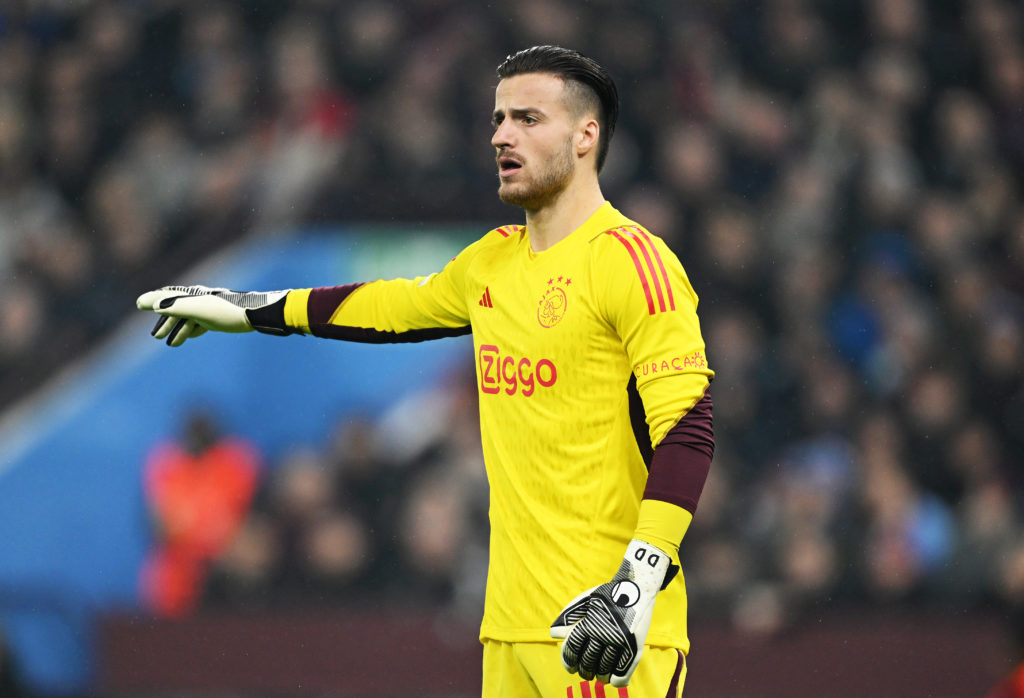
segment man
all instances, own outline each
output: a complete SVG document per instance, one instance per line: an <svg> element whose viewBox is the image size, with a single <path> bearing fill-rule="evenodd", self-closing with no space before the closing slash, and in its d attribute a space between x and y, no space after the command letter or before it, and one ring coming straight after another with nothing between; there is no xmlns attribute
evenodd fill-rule
<svg viewBox="0 0 1024 698"><path fill-rule="evenodd" d="M210 563L224 552L237 533L248 513L258 485L262 466L257 450L242 439L221 434L217 424L205 413L198 411L188 416L182 439L158 444L148 456L144 468L144 495L155 529L153 546L143 566L141 591L153 611L167 617L184 617L196 609L208 577Z"/></svg>
<svg viewBox="0 0 1024 698"><path fill-rule="evenodd" d="M483 447L490 487L491 550L481 639L484 645L483 696L603 696L610 682L621 696L659 697L681 695L687 650L685 586L677 567L678 549L702 490L714 449L709 388L713 373L707 366L696 312L697 298L677 258L660 239L614 209L604 198L597 180L617 118L617 91L608 73L591 59L562 48L540 45L509 56L499 67L493 121L500 199L525 210L526 224L493 229L432 276L314 289L249 294L202 287L169 287L141 295L138 306L161 314L153 335L175 346L208 330L304 334L366 342L416 341L471 332L474 337ZM649 469L642 458L630 423L628 385L632 374L644 405L654 454Z"/></svg>

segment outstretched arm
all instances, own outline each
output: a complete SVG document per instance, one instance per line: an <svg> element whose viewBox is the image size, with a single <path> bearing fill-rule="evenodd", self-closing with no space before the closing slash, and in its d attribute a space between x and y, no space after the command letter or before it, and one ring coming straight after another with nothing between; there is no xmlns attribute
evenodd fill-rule
<svg viewBox="0 0 1024 698"><path fill-rule="evenodd" d="M142 294L137 300L137 308L155 312L160 315L152 335L175 347L208 331L239 332L258 331L272 335L309 334L320 337L372 343L415 342L470 333L470 323L463 290L463 280L483 238L462 251L438 273L411 279L380 280L339 286L263 292L241 292L203 286L169 286Z"/></svg>
<svg viewBox="0 0 1024 698"><path fill-rule="evenodd" d="M468 334L471 330L468 319L463 318L458 309L445 305L418 280L397 280L319 288L265 292L241 292L203 286L169 286L142 294L136 301L138 309L154 311L160 316L151 334L174 348L209 331L239 333L255 331L280 336L292 334L311 334L319 337L367 343L407 343Z"/></svg>

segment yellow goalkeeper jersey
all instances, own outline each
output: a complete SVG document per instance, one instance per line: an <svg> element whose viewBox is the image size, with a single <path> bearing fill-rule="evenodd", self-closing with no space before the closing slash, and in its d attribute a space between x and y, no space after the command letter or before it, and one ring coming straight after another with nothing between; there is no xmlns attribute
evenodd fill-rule
<svg viewBox="0 0 1024 698"><path fill-rule="evenodd" d="M317 321L336 328L394 340L435 328L472 328L479 396L482 444L490 487L490 558L481 638L513 642L550 640L548 627L571 598L613 577L635 528L647 474L630 422L627 387L631 374L635 376L654 445L703 396L711 378L696 312L697 298L681 265L663 241L605 203L585 224L545 251L533 252L525 226L506 226L491 231L457 255L442 271L427 277L375 281L358 286L314 322L310 289L290 293L285 306L286 324L303 332L358 339L351 334L318 331ZM687 650L685 584L680 574L658 597L647 643Z"/></svg>

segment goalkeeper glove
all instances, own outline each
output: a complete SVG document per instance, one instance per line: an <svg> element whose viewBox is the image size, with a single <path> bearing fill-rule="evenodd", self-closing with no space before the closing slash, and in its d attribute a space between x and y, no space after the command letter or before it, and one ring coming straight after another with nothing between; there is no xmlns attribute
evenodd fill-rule
<svg viewBox="0 0 1024 698"><path fill-rule="evenodd" d="M588 681L594 678L617 687L627 686L640 660L651 619L657 593L668 585L679 569L663 550L635 538L628 546L620 568L612 580L585 592L569 603L551 626L550 633L553 638L564 640L561 655L564 668Z"/></svg>
<svg viewBox="0 0 1024 698"><path fill-rule="evenodd" d="M284 323L284 303L288 290L265 292L238 292L223 288L195 286L168 286L142 294L136 301L138 309L153 311L161 315L151 333L157 339L166 339L168 346L178 347L188 339L200 336L208 330L235 333L258 331L279 336L293 333Z"/></svg>

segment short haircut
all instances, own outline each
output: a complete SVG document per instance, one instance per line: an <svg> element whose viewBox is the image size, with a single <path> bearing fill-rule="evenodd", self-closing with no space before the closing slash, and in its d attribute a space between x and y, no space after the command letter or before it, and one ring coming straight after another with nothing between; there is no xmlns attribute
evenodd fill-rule
<svg viewBox="0 0 1024 698"><path fill-rule="evenodd" d="M570 93L570 101L576 105L578 113L594 112L600 127L596 162L598 172L602 168L607 155L609 144L617 122L619 103L617 88L609 73L595 61L573 50L547 44L524 49L509 56L497 67L497 75L501 79L523 74L538 73L550 74L562 79Z"/></svg>

